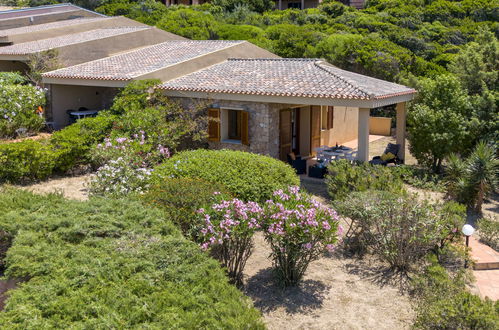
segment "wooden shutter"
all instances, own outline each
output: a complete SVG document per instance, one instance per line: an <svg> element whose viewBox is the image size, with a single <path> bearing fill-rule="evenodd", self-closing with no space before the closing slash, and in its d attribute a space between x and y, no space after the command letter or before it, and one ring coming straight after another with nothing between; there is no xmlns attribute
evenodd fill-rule
<svg viewBox="0 0 499 330"><path fill-rule="evenodd" d="M327 113L327 129L332 129L334 126L334 107L332 106L328 106Z"/></svg>
<svg viewBox="0 0 499 330"><path fill-rule="evenodd" d="M220 109L213 108L209 108L208 111L208 140L211 141L220 141Z"/></svg>
<svg viewBox="0 0 499 330"><path fill-rule="evenodd" d="M245 145L249 145L249 112L245 111L241 111L241 143Z"/></svg>
<svg viewBox="0 0 499 330"><path fill-rule="evenodd" d="M287 162L287 156L292 150L292 116L291 109L280 110L279 134L280 150L280 159Z"/></svg>
<svg viewBox="0 0 499 330"><path fill-rule="evenodd" d="M312 106L310 112L311 110L311 131L310 129L311 137L311 145L310 147L312 154L315 154L315 148L319 147L321 143L321 110L320 106Z"/></svg>

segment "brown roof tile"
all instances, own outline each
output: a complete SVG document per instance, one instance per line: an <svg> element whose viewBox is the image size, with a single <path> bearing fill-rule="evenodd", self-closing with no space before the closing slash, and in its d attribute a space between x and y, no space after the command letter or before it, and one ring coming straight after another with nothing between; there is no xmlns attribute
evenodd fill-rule
<svg viewBox="0 0 499 330"><path fill-rule="evenodd" d="M179 78L164 83L158 87L167 90L219 93L248 94L257 95L353 99L379 99L392 96L415 93L415 90L401 85L342 70L317 59L229 59L229 60Z"/></svg>
<svg viewBox="0 0 499 330"><path fill-rule="evenodd" d="M42 77L53 78L81 79L102 80L130 80L160 69L216 51L236 45L245 41L216 41L174 40L142 48L132 51L109 57L45 73Z"/></svg>
<svg viewBox="0 0 499 330"><path fill-rule="evenodd" d="M56 48L80 43L128 33L135 31L147 29L153 29L149 27L121 27L117 28L107 28L99 29L56 37L52 38L16 44L10 46L0 47L0 55L23 55L35 53Z"/></svg>

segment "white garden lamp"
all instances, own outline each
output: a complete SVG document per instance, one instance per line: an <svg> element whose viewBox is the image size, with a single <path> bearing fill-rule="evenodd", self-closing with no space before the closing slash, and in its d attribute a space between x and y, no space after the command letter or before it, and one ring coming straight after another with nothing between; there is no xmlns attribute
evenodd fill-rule
<svg viewBox="0 0 499 330"><path fill-rule="evenodd" d="M469 237L474 234L475 229L469 224L465 224L462 228L462 232L466 237L466 244L468 247Z"/></svg>
<svg viewBox="0 0 499 330"><path fill-rule="evenodd" d="M475 230L474 227L469 224L465 224L462 228L462 233L465 235L466 239L466 247L470 246L469 245L469 237L473 234ZM467 268L468 264L467 260L466 258L464 267Z"/></svg>

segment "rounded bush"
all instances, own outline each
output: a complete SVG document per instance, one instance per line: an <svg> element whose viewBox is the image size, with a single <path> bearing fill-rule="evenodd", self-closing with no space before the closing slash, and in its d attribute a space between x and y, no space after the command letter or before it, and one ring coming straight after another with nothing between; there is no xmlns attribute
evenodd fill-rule
<svg viewBox="0 0 499 330"><path fill-rule="evenodd" d="M183 177L188 178L198 178L209 182L222 184L235 196L243 200L261 202L271 198L273 191L291 186L299 185L299 179L292 168L288 165L278 160L269 157L246 152L225 150L208 150L201 149L197 150L180 152L155 169L152 178L153 183L169 178Z"/></svg>

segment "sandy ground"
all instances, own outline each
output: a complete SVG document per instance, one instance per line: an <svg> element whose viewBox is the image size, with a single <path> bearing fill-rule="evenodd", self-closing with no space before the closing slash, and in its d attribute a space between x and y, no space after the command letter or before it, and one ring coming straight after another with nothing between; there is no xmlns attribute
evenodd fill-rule
<svg viewBox="0 0 499 330"><path fill-rule="evenodd" d="M396 143L395 137L388 136L372 142L369 145L369 155L371 160L374 156L378 156L382 155L388 143ZM406 139L405 148L405 164L409 165L413 165L417 164L417 160L412 156L409 150L409 143Z"/></svg>
<svg viewBox="0 0 499 330"><path fill-rule="evenodd" d="M392 278L386 275L384 266L373 260L364 260L345 258L338 253L321 258L310 265L303 281L298 287L283 289L276 285L272 273L270 260L268 259L269 249L260 232L255 237L255 251L248 261L245 270L245 293L252 298L256 307L262 311L264 320L269 329L410 329L414 313L408 296L401 291L395 281L391 283Z"/></svg>
<svg viewBox="0 0 499 330"><path fill-rule="evenodd" d="M46 139L50 137L51 135L51 133L45 133L41 132L43 133L38 133L38 134L33 136L15 139L0 139L0 143L7 143L20 142L26 140L35 140Z"/></svg>
<svg viewBox="0 0 499 330"><path fill-rule="evenodd" d="M42 194L53 193L62 193L65 197L69 199L82 200L88 200L88 194L87 183L89 182L91 175L87 174L87 175L68 177L57 178L31 185L21 187L22 189L26 189L33 192Z"/></svg>

